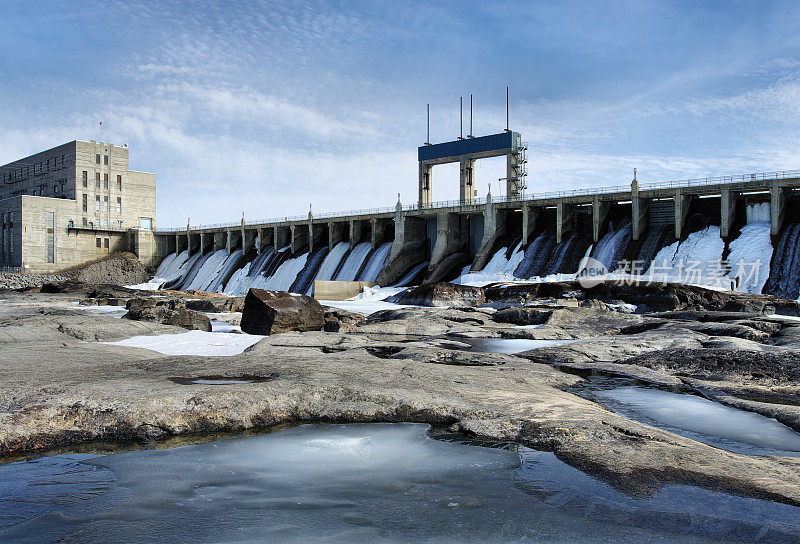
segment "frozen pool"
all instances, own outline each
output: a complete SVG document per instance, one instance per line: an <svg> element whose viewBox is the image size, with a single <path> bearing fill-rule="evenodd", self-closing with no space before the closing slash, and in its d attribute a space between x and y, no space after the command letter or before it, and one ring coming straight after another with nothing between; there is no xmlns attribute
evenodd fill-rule
<svg viewBox="0 0 800 544"><path fill-rule="evenodd" d="M553 454L516 447L490 448L432 439L426 433L428 426L417 424L369 424L365 425L306 425L275 433L222 440L164 450L140 450L104 456L62 455L0 466L0 542L274 542L539 542L554 543L599 542L753 542L792 542L800 531L797 507L731 496L686 486L667 486L645 498L632 498L559 461Z"/></svg>

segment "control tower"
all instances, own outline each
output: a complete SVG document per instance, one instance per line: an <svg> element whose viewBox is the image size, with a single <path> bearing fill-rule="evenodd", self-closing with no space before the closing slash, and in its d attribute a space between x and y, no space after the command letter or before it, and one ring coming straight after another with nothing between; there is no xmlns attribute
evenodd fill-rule
<svg viewBox="0 0 800 544"><path fill-rule="evenodd" d="M475 202L476 192L474 185L474 165L476 160L485 158L507 156L507 174L505 179L507 199L513 200L521 198L525 188L525 178L527 174L526 146L522 143L520 133L507 130L501 133L478 137L461 138L457 140L443 143L422 145L418 149L419 171L419 208L430 207L432 190L432 168L436 165L456 162L460 164L460 203L471 204Z"/></svg>

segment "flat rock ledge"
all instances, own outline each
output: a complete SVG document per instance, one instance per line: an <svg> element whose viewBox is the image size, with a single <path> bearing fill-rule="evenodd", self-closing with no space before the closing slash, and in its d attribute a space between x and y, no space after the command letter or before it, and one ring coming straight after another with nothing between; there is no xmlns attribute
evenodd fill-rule
<svg viewBox="0 0 800 544"><path fill-rule="evenodd" d="M418 308L374 315L348 332L293 332L269 336L239 355L227 357L167 356L145 350L98 343L145 333L167 334L185 331L176 327L123 320L62 309L16 309L0 314L0 456L37 452L99 440L151 440L177 435L256 429L301 422L422 422L488 440L511 441L555 453L560 459L629 493L651 494L664 484L681 483L800 505L800 458L741 455L713 447L618 416L598 404L564 391L583 378L554 368L553 363L612 363L664 349L700 349L721 331L734 335L740 329L696 330L664 317L630 316L630 329L621 325L616 318L601 322L596 316L605 310L556 310L542 327L524 332L544 338L575 338L583 323L594 323L590 349L580 348L584 341L519 356L454 351L460 344L454 340L422 341L424 336L436 335L500 337L514 326L493 321L489 310ZM735 336L729 338L768 349L790 350L794 336L782 328L760 343ZM227 385L193 384L192 379L209 376L249 380ZM672 370L646 364L642 356L634 366L674 377Z"/></svg>

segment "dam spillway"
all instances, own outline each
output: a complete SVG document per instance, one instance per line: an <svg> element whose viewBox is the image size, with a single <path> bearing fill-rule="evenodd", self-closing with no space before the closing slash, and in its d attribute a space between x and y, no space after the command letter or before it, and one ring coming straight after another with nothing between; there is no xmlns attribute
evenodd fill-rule
<svg viewBox="0 0 800 544"><path fill-rule="evenodd" d="M385 286L414 281L449 281L460 277L499 274L521 279L576 273L582 258L591 256L613 272L620 263L641 263L635 272L644 273L655 263L663 277L680 280L671 270L681 270L688 261L717 262L733 288L754 292L763 291L797 299L800 279L794 260L800 257L800 228L799 205L800 172L779 172L706 179L625 186L499 198L490 196L469 201L434 202L346 213L312 215L272 220L155 230L155 250L163 261L156 276L165 278L164 288L206 288L230 294L243 294L250 286L309 293L314 279L332 279L374 281ZM736 270L746 260L756 272Z"/></svg>

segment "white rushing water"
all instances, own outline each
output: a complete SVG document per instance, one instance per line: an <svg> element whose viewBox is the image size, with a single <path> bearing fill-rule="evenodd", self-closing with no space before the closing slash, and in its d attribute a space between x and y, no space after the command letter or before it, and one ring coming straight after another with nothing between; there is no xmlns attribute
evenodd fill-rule
<svg viewBox="0 0 800 544"><path fill-rule="evenodd" d="M241 296L247 292L254 278L248 276L250 270L254 263L252 262L247 263L241 268L234 272L225 287L222 293L232 296Z"/></svg>
<svg viewBox="0 0 800 544"><path fill-rule="evenodd" d="M771 221L770 212L770 202L760 202L762 203L751 204L746 206L746 223L767 222Z"/></svg>
<svg viewBox="0 0 800 544"><path fill-rule="evenodd" d="M339 266L342 260L346 255L349 248L349 242L340 242L334 246L333 250L329 251L318 270L314 280L325 281L331 281ZM311 296L313 289L313 280L306 291L306 295Z"/></svg>
<svg viewBox="0 0 800 544"><path fill-rule="evenodd" d="M270 277L259 276L252 282L251 287L260 289L288 291L300 272L305 266L308 260L310 253L307 252L299 256L288 259L281 264Z"/></svg>
<svg viewBox="0 0 800 544"><path fill-rule="evenodd" d="M364 262L371 250L371 242L362 242L353 247L335 278L336 281L354 281Z"/></svg>
<svg viewBox="0 0 800 544"><path fill-rule="evenodd" d="M183 290L207 290L220 274L229 255L226 249L220 249L211 254L203 263L196 275L187 286Z"/></svg>
<svg viewBox="0 0 800 544"><path fill-rule="evenodd" d="M498 250L484 267L482 271L470 272L470 266L467 266L459 277L453 282L468 285L478 285L501 281L515 281L519 279L513 276L514 272L525 257L525 253L522 249L521 241L514 249L511 254L510 258L507 258L508 248L504 247Z"/></svg>
<svg viewBox="0 0 800 544"><path fill-rule="evenodd" d="M703 229L689 234L683 242L676 242L660 250L654 259L649 271L651 277L658 281L666 281L697 285L714 286L724 288L730 288L730 283L720 264L724 248L724 242L720 236L720 230L718 226L710 226Z"/></svg>
<svg viewBox="0 0 800 544"><path fill-rule="evenodd" d="M372 254L357 278L360 281L367 281L374 282L382 269L389 254L392 246L392 242L387 242L378 247Z"/></svg>
<svg viewBox="0 0 800 544"><path fill-rule="evenodd" d="M773 252L770 231L770 222L750 222L742 227L740 236L730 243L730 252L727 259L730 266L729 276L735 283L736 290L753 293L760 293L769 278L771 260Z"/></svg>
<svg viewBox="0 0 800 544"><path fill-rule="evenodd" d="M141 284L127 286L135 289L150 290L156 290L166 283L172 282L177 280L186 274L189 257L188 250L178 253L172 253L167 256L159 266L152 280Z"/></svg>

